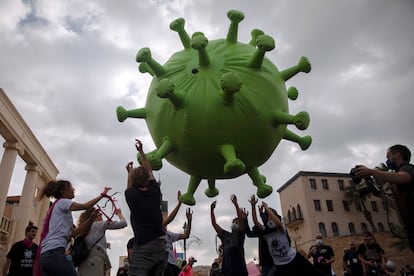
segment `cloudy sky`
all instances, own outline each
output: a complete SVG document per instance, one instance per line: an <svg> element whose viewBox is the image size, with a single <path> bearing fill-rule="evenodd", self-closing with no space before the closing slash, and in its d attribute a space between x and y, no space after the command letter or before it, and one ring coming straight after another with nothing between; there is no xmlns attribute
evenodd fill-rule
<svg viewBox="0 0 414 276"><path fill-rule="evenodd" d="M414 62L414 1L405 0L326 1L268 0L254 1L240 0L215 1L211 0L86 1L82 0L58 1L2 0L0 4L0 84L55 163L61 173L58 177L71 180L77 190L75 200L82 202L96 196L104 186L111 186L125 215L130 216L123 194L126 176L124 166L129 161L135 161L134 137L144 141L144 150L154 150L154 145L144 120L130 119L121 124L116 120L115 109L119 104L131 109L144 106L151 76L138 72L135 56L139 48L150 47L154 58L162 64L175 52L183 49L177 34L169 29L170 22L179 17L185 18L188 34L201 31L211 40L225 37L229 24L226 14L229 9L237 9L245 13L245 19L240 23L238 41L246 43L250 41L250 31L257 27L276 40L276 49L266 55L281 71L296 64L300 56L307 56L313 65L310 74L300 74L288 81L287 86L296 86L300 93L297 101L290 103L290 114L306 109L311 115L311 124L307 130L296 133L313 136L313 143L307 151L303 151L294 143L282 141L271 157L260 169L275 190L265 201L280 210L277 189L300 170L347 173L357 163L373 166L385 160L385 150L391 144L402 143L414 150L413 108ZM195 195L193 235L201 240L201 245L191 241L187 254L195 256L201 264L209 265L216 255L214 231L210 223L209 206L213 200L203 194L207 184L204 180ZM220 191L216 211L219 224L228 230L232 218L235 214L229 196L236 191L241 206L249 207L247 198L256 191L246 175L236 179L216 181ZM177 190L185 191L190 177L164 161L164 168L155 175L161 178L164 199L168 200L170 209L175 206ZM107 238L113 245L109 255L117 268L117 256L126 253L125 245L133 230L129 227L121 231L108 231ZM9 195L20 194L24 179L24 164L18 160ZM187 206L183 206L175 221L168 228L173 231L182 231ZM247 239L246 244L246 257L248 261L257 255L257 241Z"/></svg>

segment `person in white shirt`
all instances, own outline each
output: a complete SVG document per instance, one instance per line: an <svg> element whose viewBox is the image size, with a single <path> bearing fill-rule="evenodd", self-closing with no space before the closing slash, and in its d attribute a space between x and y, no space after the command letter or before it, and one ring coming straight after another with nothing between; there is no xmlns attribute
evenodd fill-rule
<svg viewBox="0 0 414 276"><path fill-rule="evenodd" d="M273 260L274 265L267 274L266 276L271 276L275 275L280 276L303 275L318 276L322 276L323 274L314 268L311 263L300 254L290 247L285 228L281 221L281 218L274 209L270 208L265 202L261 202L265 211L265 215L267 216L267 225L261 225L257 218L256 209L257 199L253 194L249 201L251 204L253 221L257 229L257 234L264 237L267 242L269 252Z"/></svg>

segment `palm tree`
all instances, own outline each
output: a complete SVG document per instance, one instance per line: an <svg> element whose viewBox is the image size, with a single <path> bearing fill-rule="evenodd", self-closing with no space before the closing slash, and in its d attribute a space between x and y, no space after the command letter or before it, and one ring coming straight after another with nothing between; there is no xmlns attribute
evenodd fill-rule
<svg viewBox="0 0 414 276"><path fill-rule="evenodd" d="M350 205L355 204L355 206L361 206L361 210L363 213L367 222L369 223L372 229L372 232L377 232L377 229L373 221L371 212L368 210L365 204L367 197L371 195L365 195L361 197L358 191L359 186L351 180L350 184L350 186L344 188L345 197L346 201L348 201Z"/></svg>

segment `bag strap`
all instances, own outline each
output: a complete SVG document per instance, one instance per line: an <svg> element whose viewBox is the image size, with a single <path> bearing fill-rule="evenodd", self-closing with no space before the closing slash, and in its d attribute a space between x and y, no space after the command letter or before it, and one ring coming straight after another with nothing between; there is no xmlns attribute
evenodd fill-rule
<svg viewBox="0 0 414 276"><path fill-rule="evenodd" d="M91 247L90 250L94 247L95 247L95 246L105 235L105 230L103 234L103 235L100 236L99 239L97 239Z"/></svg>

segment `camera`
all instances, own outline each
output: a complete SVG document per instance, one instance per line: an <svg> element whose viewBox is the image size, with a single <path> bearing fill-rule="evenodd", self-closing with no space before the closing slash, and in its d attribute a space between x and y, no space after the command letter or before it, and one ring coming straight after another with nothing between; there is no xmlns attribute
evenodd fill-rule
<svg viewBox="0 0 414 276"><path fill-rule="evenodd" d="M362 180L363 179L358 177L355 175L356 169L360 166L355 166L355 167L351 169L350 174L352 180L355 184L359 185L357 192L358 192L360 197L363 197L371 193L374 195L379 195L381 192L381 188L377 183L374 177L373 176L369 176L364 178L364 182L361 184Z"/></svg>

